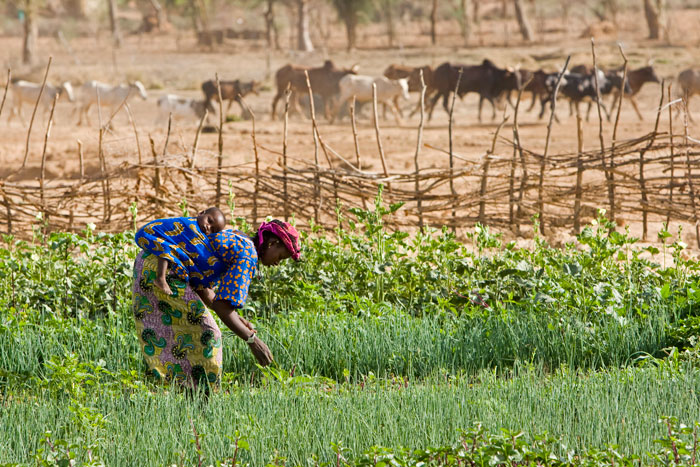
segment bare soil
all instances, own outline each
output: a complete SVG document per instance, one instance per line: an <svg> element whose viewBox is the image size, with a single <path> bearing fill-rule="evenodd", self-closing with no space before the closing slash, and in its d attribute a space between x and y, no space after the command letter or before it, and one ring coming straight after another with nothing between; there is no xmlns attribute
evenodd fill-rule
<svg viewBox="0 0 700 467"><path fill-rule="evenodd" d="M230 40L210 51L197 46L193 33L177 31L146 36L126 36L121 49L111 49L108 31L102 31L95 37L75 37L69 41L70 50L52 37L41 37L39 43L41 60L33 69L19 65L21 37L0 36L0 62L12 67L13 76L40 82L49 56L54 57L48 81L56 83L69 79L75 87L89 78L115 83L138 79L148 88L148 100L132 100L130 104L139 133L142 152L149 153L149 136L160 153L166 134L165 125L156 122L156 99L165 93L174 93L188 97L201 97L200 83L217 75L222 79L255 79L264 83L259 95L246 98L256 117L256 134L264 165L277 164L283 137L283 121L270 119L270 105L274 94L273 71L288 63L319 65L326 57L345 67L358 63L362 74L379 75L389 63L436 66L445 61L472 64L488 58L499 65L557 70L571 54L571 64L592 63L590 36L580 37L587 32L596 34L597 62L604 67L622 64L617 41L621 41L632 68L646 65L652 58L658 75L672 81L682 69L700 64L700 10L680 10L669 13L673 29L668 41L647 41L643 12L632 9L619 16L615 32L605 28L596 29L593 21L572 17L567 25L555 13L537 21L537 41L531 45L521 42L514 20L483 19L466 47L463 43L456 20L440 23L438 45L431 47L426 21L402 24L398 40L400 47L388 48L381 24L362 26L358 50L346 52L342 25L330 22L329 36L318 51L306 55L291 51L268 50L264 42ZM58 104L47 150L46 178L73 179L78 178L78 140L83 144L88 175L98 170L98 116L93 108L89 125L78 126L73 104L62 101ZM30 108L24 108L25 118L8 121L9 111L7 104L0 119L0 179L33 181L38 177L48 115L39 111L32 132L26 170L16 173L24 158ZM505 112L500 107L492 120L490 104L485 103L483 123L477 120L477 95L470 94L455 104L454 152L468 160L479 161L491 146L494 133ZM403 104L405 116L398 125L389 113L380 123L383 144L390 172L412 172L419 116L407 117L417 96L412 94L412 102ZM660 85L647 84L636 98L645 120L640 121L629 104L624 102L618 132L620 140L644 135L652 130L660 94ZM105 135L104 148L110 167L138 158L133 130L124 111L116 116L113 129ZM227 166L252 161L254 156L251 140L251 122L243 120L224 124L224 152ZM289 153L294 164L313 161L312 126L306 118L290 116L288 135ZM530 150L543 151L548 119L538 120L539 103L530 113L527 94L519 115L521 143ZM576 123L564 101L560 101L557 112L562 123L554 124L549 149L550 155L577 150ZM355 153L350 123L347 118L332 125L319 116L320 134L331 147L352 161ZM357 119L361 153L368 170L382 170L369 105ZM424 126L423 143L440 148L448 148L448 115L437 107L433 119ZM193 142L197 121L174 121L168 152L188 152ZM200 164L215 166L218 136L207 132L200 137ZM595 107L588 122L584 123L585 148L599 147L599 122ZM443 152L422 148L421 167L446 167L447 159ZM511 155L512 147L505 142L497 143L495 154ZM613 124L603 121L603 136L609 146ZM553 240L564 241L572 237L569 231L553 232ZM512 109L508 108L509 121L501 135L511 138ZM639 233L639 221L627 219L633 233ZM689 135L698 135L700 124L690 124ZM690 111L700 114L700 102L691 102ZM662 224L656 220L651 229L652 239ZM668 129L668 116L663 114L660 127ZM683 120L680 115L673 124L682 129ZM241 114L236 103L228 114ZM692 246L694 236L685 239Z"/></svg>

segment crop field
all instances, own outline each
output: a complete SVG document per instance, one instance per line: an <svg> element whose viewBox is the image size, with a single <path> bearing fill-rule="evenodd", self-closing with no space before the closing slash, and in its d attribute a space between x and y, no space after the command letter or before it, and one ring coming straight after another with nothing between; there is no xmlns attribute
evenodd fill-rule
<svg viewBox="0 0 700 467"><path fill-rule="evenodd" d="M664 230L663 252L641 247L602 217L584 230L576 243L561 251L538 238L533 249L520 249L479 225L462 244L448 231L429 230L411 237L384 229L383 221L393 214L378 199L374 208L358 214L364 224L329 234L318 231L308 234L304 262L280 266L257 282L243 313L253 320L277 359L271 368L257 367L247 349L229 332L224 332L224 379L221 390L206 398L156 384L146 377L130 311L132 233L54 233L28 241L5 237L0 259L3 282L0 344L1 462L53 465L72 457L81 465L231 465L422 465L466 465L639 465L694 465L700 384L696 343L700 281L695 260L683 260L684 244Z"/></svg>
<svg viewBox="0 0 700 467"><path fill-rule="evenodd" d="M536 35L532 42L521 38L510 2L484 1L468 42L463 40L452 2L440 1L437 43L431 45L428 2L385 2L412 5L414 17L397 17L396 41L389 47L380 14L362 16L356 49L345 51L345 31L330 1L310 0L314 52L295 51L294 2L275 2L281 48L268 47L264 39L228 39L213 47L198 45L185 2L165 2L172 28L149 34L128 34L139 26L146 2L118 2L124 35L119 49L112 46L105 6L87 20L51 16L43 2L36 61L22 65L22 26L12 15L0 16L0 62L13 79L79 84L92 79L114 84L140 80L149 94L113 116L91 111L87 124L77 125L77 104L59 98L53 113L39 108L30 128L31 106L13 118L11 93L0 113L0 466L570 466L700 466L700 235L695 195L700 105L692 99L686 108L678 90L677 73L700 63L700 4L668 0L665 38L648 40L642 1L526 2ZM286 216L302 230L304 260L259 270L241 315L251 321L275 357L270 367L260 367L244 343L217 319L222 331L223 375L220 390L204 394L158 383L147 374L132 308L136 228L157 217L189 215L218 202L231 226L252 234L261 218ZM648 83L636 97L642 120L624 98L618 118L599 118L595 104L589 120L569 114L568 103L560 98L552 125L524 92L518 111L498 99L493 120L488 101L480 122L474 93L455 100L452 115L438 105L431 121L409 113L419 98L413 92L398 123L390 114L372 122L372 103L331 124L317 107L315 121L279 108L277 120L270 117L275 71L287 63L320 66L326 58L345 68L357 64L361 73L379 77L389 63L437 66L446 61L476 65L487 57L499 66L558 71L565 64L592 64L594 49L599 67L621 67L624 53L630 70L652 63L663 83ZM255 119L235 104L221 116L219 106L202 133L199 119L159 119L156 99L170 93L201 100L201 82L215 78L259 81L259 91L244 98ZM263 2L206 0L212 27L263 28ZM587 154L582 215L573 214L576 154ZM545 184L545 208L537 212L537 170L545 168L543 153L553 157ZM618 183L617 215L612 219L606 186L613 172ZM609 172L602 154L615 154L615 146L626 155ZM321 169L326 179L322 190L311 191ZM515 190L520 182L523 200L515 214ZM286 192L288 177L305 190Z"/></svg>

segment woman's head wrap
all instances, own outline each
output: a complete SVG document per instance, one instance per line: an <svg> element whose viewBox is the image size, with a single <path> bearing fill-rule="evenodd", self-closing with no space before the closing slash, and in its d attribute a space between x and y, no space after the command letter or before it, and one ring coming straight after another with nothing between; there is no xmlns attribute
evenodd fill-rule
<svg viewBox="0 0 700 467"><path fill-rule="evenodd" d="M258 229L257 234L257 245L258 247L262 246L264 238L262 233L267 231L278 237L283 243L290 253L292 258L296 261L300 261L300 236L298 231L290 224L286 222L275 219L269 222L263 222Z"/></svg>

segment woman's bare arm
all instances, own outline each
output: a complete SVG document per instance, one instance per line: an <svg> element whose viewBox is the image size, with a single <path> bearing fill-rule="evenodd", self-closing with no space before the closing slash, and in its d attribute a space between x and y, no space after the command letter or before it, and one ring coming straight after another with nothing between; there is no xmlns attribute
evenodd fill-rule
<svg viewBox="0 0 700 467"><path fill-rule="evenodd" d="M196 289L195 291L198 295L202 301L208 308L213 309L213 304L215 293L212 288L206 288L202 289Z"/></svg>
<svg viewBox="0 0 700 467"><path fill-rule="evenodd" d="M227 300L214 300L212 308L217 314L224 324L238 336L247 342L256 359L260 365L265 366L269 365L273 359L273 355L265 343L256 336L255 331L250 323L244 319L236 312L234 307Z"/></svg>
<svg viewBox="0 0 700 467"><path fill-rule="evenodd" d="M215 292L210 288L203 289L197 290L196 291L203 303L209 308L213 310L214 306ZM239 314L239 318L248 329L249 331L256 332L253 325ZM248 332L248 336L251 334Z"/></svg>

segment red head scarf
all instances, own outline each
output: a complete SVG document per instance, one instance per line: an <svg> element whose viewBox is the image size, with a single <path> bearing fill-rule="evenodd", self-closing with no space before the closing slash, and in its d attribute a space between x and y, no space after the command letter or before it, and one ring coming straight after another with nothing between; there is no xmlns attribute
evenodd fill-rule
<svg viewBox="0 0 700 467"><path fill-rule="evenodd" d="M298 231L289 223L275 219L269 222L263 222L258 229L257 234L257 246L260 247L263 242L263 232L267 231L275 235L280 239L291 254L291 256L295 261L299 261L301 256L299 243L300 241L300 236Z"/></svg>

